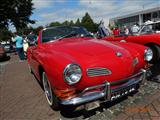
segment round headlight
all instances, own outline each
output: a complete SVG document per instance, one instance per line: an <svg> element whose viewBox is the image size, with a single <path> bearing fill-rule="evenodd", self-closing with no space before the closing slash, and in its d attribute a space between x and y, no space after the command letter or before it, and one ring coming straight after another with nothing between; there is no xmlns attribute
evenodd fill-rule
<svg viewBox="0 0 160 120"><path fill-rule="evenodd" d="M66 66L64 70L63 77L64 75L64 80L70 85L72 85L80 81L80 80L82 76L82 71L79 65L75 64L70 64Z"/></svg>
<svg viewBox="0 0 160 120"><path fill-rule="evenodd" d="M151 61L153 57L153 53L151 49L150 48L146 48L148 49L145 49L144 58L146 61Z"/></svg>

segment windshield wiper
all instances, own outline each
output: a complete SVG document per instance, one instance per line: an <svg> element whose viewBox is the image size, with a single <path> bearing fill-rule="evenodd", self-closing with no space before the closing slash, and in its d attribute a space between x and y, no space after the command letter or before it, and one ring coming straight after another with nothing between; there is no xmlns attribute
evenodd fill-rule
<svg viewBox="0 0 160 120"><path fill-rule="evenodd" d="M73 30L72 32L68 34L57 39L58 40L63 40L61 39L66 38L70 36L75 36L76 34L75 30L74 32Z"/></svg>

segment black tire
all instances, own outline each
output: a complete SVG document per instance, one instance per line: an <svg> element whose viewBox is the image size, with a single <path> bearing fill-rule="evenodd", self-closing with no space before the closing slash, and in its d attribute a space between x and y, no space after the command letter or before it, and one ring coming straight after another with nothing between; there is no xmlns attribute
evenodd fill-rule
<svg viewBox="0 0 160 120"><path fill-rule="evenodd" d="M152 49L153 53L153 58L150 62L150 63L155 64L159 62L160 58L160 47L156 45L151 45L153 46L148 46Z"/></svg>
<svg viewBox="0 0 160 120"><path fill-rule="evenodd" d="M49 81L45 72L43 72L42 75L42 80L44 91L47 101L49 105L52 109L57 111L58 110L60 109L59 102L58 104L58 99L53 92L52 89L51 85Z"/></svg>

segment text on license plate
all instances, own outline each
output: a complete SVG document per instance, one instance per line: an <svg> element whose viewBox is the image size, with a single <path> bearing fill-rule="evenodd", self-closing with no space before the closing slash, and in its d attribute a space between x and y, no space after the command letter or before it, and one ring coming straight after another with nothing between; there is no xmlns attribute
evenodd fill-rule
<svg viewBox="0 0 160 120"><path fill-rule="evenodd" d="M126 95L136 90L135 87L131 87L133 88L126 89L112 94L111 97L111 101Z"/></svg>

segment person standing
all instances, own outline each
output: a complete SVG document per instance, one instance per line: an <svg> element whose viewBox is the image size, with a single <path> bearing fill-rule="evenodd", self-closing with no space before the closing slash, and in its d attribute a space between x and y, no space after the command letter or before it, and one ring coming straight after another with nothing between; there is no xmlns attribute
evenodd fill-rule
<svg viewBox="0 0 160 120"><path fill-rule="evenodd" d="M116 36L120 35L120 29L119 31L118 27L113 28L113 32L112 30L114 36Z"/></svg>
<svg viewBox="0 0 160 120"><path fill-rule="evenodd" d="M134 33L138 33L139 29L140 29L138 25L139 24L136 24L132 26L132 32Z"/></svg>
<svg viewBox="0 0 160 120"><path fill-rule="evenodd" d="M25 59L24 55L23 46L23 38L16 33L14 40L15 39L14 41L16 42L16 48L18 55L20 59L20 60L24 60Z"/></svg>
<svg viewBox="0 0 160 120"><path fill-rule="evenodd" d="M127 26L124 26L124 33L125 35L129 35L129 30Z"/></svg>

